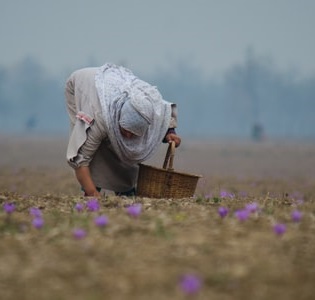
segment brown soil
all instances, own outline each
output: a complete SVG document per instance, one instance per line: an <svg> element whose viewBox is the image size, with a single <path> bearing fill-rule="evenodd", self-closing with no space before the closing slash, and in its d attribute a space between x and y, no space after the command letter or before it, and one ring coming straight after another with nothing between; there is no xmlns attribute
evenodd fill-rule
<svg viewBox="0 0 315 300"><path fill-rule="evenodd" d="M66 139L57 137L31 138L0 136L0 205L12 201L16 206L16 211L9 216L1 208L0 217L0 299L187 299L178 284L179 278L185 273L193 273L201 279L202 286L195 299L313 299L315 291L315 167L315 145L310 143L264 141L260 143L244 141L219 141L205 142L185 141L175 154L175 170L204 175L199 182L194 199L173 199L123 198L110 195L102 198L100 211L77 213L73 205L87 201L82 196L72 171L65 161ZM251 202L259 203L260 210L241 223L233 213ZM29 207L41 208L46 225L39 230L32 227ZM125 207L135 202L142 203L142 214L136 219L128 216ZM103 230L96 227L93 220L99 213L108 216L109 224ZM166 149L164 144L156 156L146 163L161 167ZM287 232L279 238L273 231L273 225L278 222L287 225ZM72 230L79 227L87 230L87 236L81 240L73 239ZM230 214L222 220L216 212L219 206L229 207ZM295 223L291 220L291 214L296 208L303 213L302 221ZM225 198L219 194L223 189L234 196Z"/></svg>

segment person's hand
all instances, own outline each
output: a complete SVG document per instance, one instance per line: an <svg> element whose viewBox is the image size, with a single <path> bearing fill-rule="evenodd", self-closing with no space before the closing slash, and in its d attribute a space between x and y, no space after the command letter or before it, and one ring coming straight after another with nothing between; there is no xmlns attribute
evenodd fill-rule
<svg viewBox="0 0 315 300"><path fill-rule="evenodd" d="M99 193L96 189L94 190L90 190L86 191L85 189L84 194L85 198L86 197L101 198L102 196L100 192Z"/></svg>
<svg viewBox="0 0 315 300"><path fill-rule="evenodd" d="M175 142L175 146L177 147L179 146L181 142L181 138L177 135L173 133L168 133L170 134L167 134L165 138L168 143L171 143L173 141Z"/></svg>
<svg viewBox="0 0 315 300"><path fill-rule="evenodd" d="M102 196L101 193L96 190L94 191L89 193L85 192L85 196L88 197L102 198L100 197Z"/></svg>

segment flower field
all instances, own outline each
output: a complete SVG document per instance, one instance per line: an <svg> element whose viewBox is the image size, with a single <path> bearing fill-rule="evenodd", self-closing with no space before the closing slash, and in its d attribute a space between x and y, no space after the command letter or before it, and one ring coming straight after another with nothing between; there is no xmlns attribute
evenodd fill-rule
<svg viewBox="0 0 315 300"><path fill-rule="evenodd" d="M2 137L0 147L1 154L0 167L0 299L27 299L178 299L315 299L315 144L264 142L260 144L228 142L202 143L185 143L177 150L174 164L176 168L192 173L202 174L194 197L185 199L159 199L118 197L109 193L98 199L83 197L71 171L64 161L65 139L22 139ZM165 148L160 151L149 163L161 166Z"/></svg>

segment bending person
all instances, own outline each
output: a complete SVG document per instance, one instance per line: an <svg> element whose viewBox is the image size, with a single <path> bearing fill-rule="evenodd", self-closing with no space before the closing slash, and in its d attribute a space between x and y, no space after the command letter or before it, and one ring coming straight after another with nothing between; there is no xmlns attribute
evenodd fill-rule
<svg viewBox="0 0 315 300"><path fill-rule="evenodd" d="M138 78L129 70L123 67L112 64L106 64L100 67L80 69L72 73L66 83L65 94L70 123L71 131L67 151L67 160L70 166L75 170L76 178L87 196L100 196L100 189L112 190L118 195L134 195L135 191L138 172L138 164L150 158L157 150L160 143L174 141L177 147L182 141L175 131L177 123L176 105L166 101L162 97L157 88Z"/></svg>

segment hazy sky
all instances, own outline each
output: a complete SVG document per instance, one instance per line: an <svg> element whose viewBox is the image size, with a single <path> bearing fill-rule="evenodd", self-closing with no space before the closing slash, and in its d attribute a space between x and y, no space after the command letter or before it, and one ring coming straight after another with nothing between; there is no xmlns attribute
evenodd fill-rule
<svg viewBox="0 0 315 300"><path fill-rule="evenodd" d="M279 70L297 69L302 75L315 74L315 0L134 0L0 0L0 65L10 66L16 64L28 55L35 57L50 71L56 74L65 70L93 64L101 64L108 61L117 63L124 62L132 69L149 74L161 68L167 69L179 61L189 61L207 76L218 76L233 64L243 61L247 48L252 47L257 56L271 57Z"/></svg>

